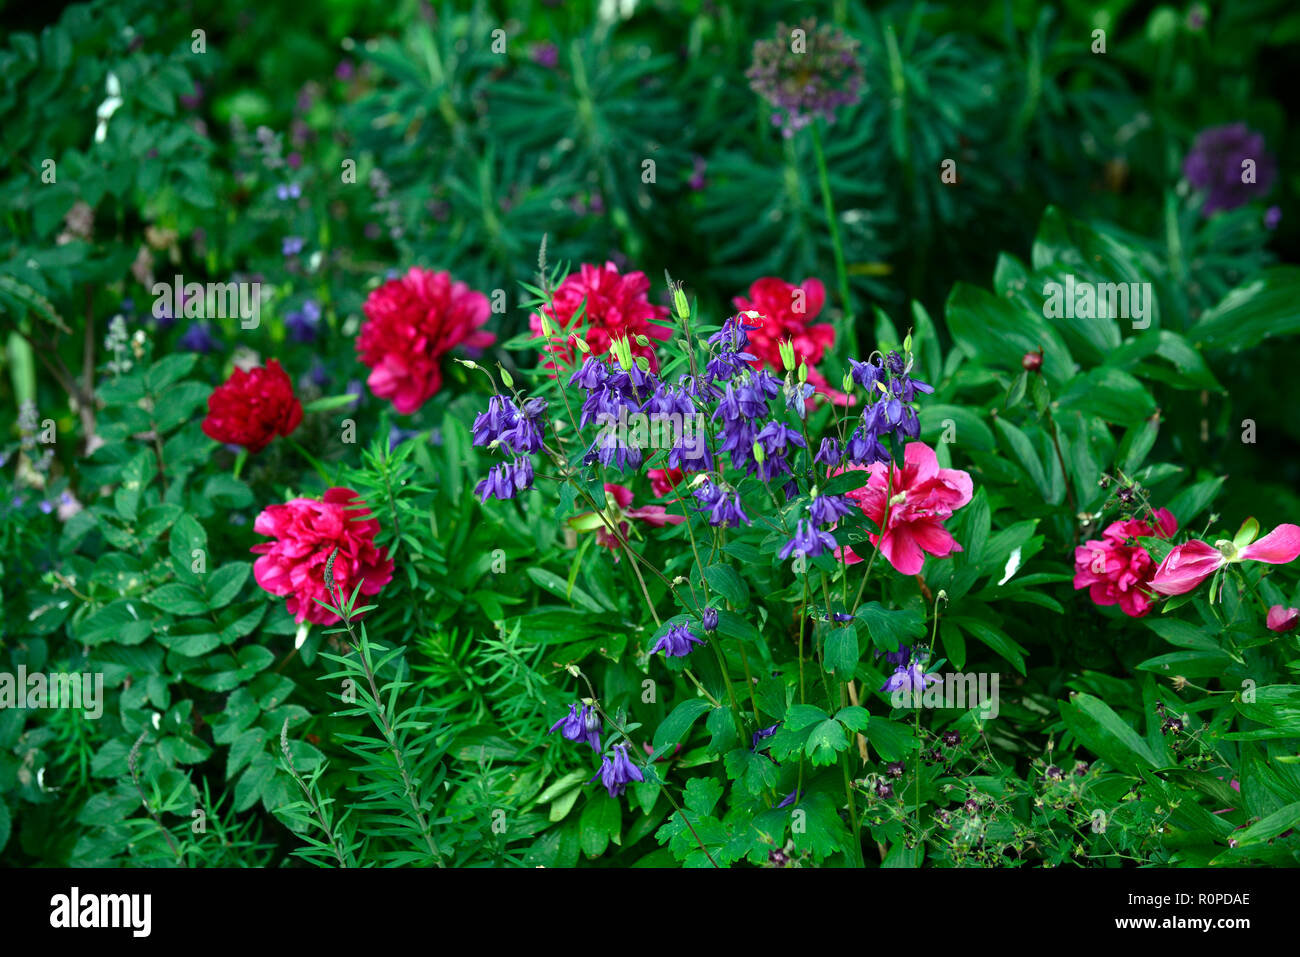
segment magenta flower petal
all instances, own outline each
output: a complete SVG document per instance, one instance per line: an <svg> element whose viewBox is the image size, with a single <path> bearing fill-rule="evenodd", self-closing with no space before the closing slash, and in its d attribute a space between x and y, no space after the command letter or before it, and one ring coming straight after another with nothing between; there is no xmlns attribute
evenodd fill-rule
<svg viewBox="0 0 1300 957"><path fill-rule="evenodd" d="M1239 554L1241 559L1260 561L1272 564L1283 564L1291 562L1300 556L1300 527L1292 524L1281 524L1267 535L1242 549Z"/></svg>
<svg viewBox="0 0 1300 957"><path fill-rule="evenodd" d="M1225 561L1224 556L1212 546L1199 540L1192 540L1171 550L1159 567L1149 583L1152 590L1165 595L1177 595L1189 592L1216 571Z"/></svg>
<svg viewBox="0 0 1300 957"><path fill-rule="evenodd" d="M1279 604L1271 607L1266 615L1266 627L1270 630L1276 632L1285 632L1295 629L1300 620L1300 609L1285 607Z"/></svg>

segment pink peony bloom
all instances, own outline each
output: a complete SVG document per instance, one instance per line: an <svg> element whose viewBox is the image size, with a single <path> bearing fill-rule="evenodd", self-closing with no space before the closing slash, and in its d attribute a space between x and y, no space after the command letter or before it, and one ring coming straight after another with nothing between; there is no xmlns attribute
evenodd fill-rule
<svg viewBox="0 0 1300 957"><path fill-rule="evenodd" d="M895 569L906 576L920 573L927 553L941 558L962 549L943 524L953 512L971 501L973 486L969 474L961 470L940 468L934 450L923 442L913 441L906 446L903 469L892 468L892 480L885 463L875 463L868 467L870 478L866 486L846 493L883 531L883 536L871 535L870 539ZM847 545L843 550L845 561L851 565L861 560Z"/></svg>
<svg viewBox="0 0 1300 957"><path fill-rule="evenodd" d="M1270 630L1276 632L1287 632L1295 629L1300 621L1300 609L1285 607L1279 604L1271 607L1268 611L1266 618L1266 627Z"/></svg>
<svg viewBox="0 0 1300 957"><path fill-rule="evenodd" d="M656 341L667 340L671 335L670 328L654 323L670 315L667 307L651 304L646 297L651 283L642 271L620 274L612 261L601 266L582 264L578 273L567 276L554 293L552 306L543 307L543 311L552 324L555 335L547 355L543 356L544 368L553 369L561 362L573 366L575 347L567 337L580 333L593 355L605 355L616 338L629 338L631 355L648 357L652 370L657 368L654 352ZM543 333L541 315L530 315L530 327L536 336ZM645 336L651 342L643 346L635 341L637 335ZM580 320L573 319L585 300L587 304Z"/></svg>
<svg viewBox="0 0 1300 957"><path fill-rule="evenodd" d="M1300 527L1290 524L1281 524L1267 535L1238 550L1231 541L1221 540L1215 547L1203 541L1193 540L1175 547L1162 562L1151 580L1151 588L1164 595L1177 595L1189 592L1224 565L1248 560L1261 561L1270 564L1286 564L1300 556Z"/></svg>
<svg viewBox="0 0 1300 957"><path fill-rule="evenodd" d="M1154 526L1137 518L1112 523L1104 530L1100 540L1091 540L1075 549L1074 589L1088 588L1090 597L1097 605L1119 605L1124 614L1134 617L1143 617L1149 612L1155 597L1150 588L1155 564L1147 550L1138 544L1126 544L1137 537L1169 538L1177 531L1177 520L1168 510L1162 508L1154 513Z"/></svg>
<svg viewBox="0 0 1300 957"><path fill-rule="evenodd" d="M254 562L254 575L258 585L273 595L288 596L286 608L299 624L305 621L329 626L342 620L316 602L316 598L337 606L337 599L328 592L324 580L324 570L331 553L338 549L331 572L335 585L347 599L360 580L362 595L375 595L393 578L394 564L373 542L380 524L363 508L348 507L363 503L354 490L334 487L326 491L321 501L298 497L283 505L269 505L255 520L254 531L277 540L252 546L251 552L262 555Z"/></svg>
<svg viewBox="0 0 1300 957"><path fill-rule="evenodd" d="M755 368L767 366L780 373L785 372L779 350L780 344L787 340L792 343L797 362L801 358L809 367L808 381L818 393L828 397L835 405L852 405L851 397L833 388L815 366L834 343L837 334L830 323L811 323L825 306L824 284L819 279L806 279L797 286L772 276L757 279L750 287L747 296L733 297L733 304L741 311L757 311L759 328L749 333L749 352L756 357Z"/></svg>
<svg viewBox="0 0 1300 957"><path fill-rule="evenodd" d="M442 381L441 360L445 354L458 345L480 350L495 342L495 335L480 328L492 313L486 296L451 278L450 274L413 267L405 276L386 282L370 294L362 307L367 318L356 341L357 358L372 370L366 382L377 397L391 400L398 413L411 414L440 389Z"/></svg>

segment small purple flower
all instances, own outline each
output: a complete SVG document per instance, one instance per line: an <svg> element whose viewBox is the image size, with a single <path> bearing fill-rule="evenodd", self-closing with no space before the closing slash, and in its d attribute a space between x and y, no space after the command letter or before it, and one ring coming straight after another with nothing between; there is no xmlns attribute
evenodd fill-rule
<svg viewBox="0 0 1300 957"><path fill-rule="evenodd" d="M758 752L760 742L775 735L781 723L779 721L772 725L753 732L751 739L751 751Z"/></svg>
<svg viewBox="0 0 1300 957"><path fill-rule="evenodd" d="M571 705L569 714L553 725L548 733L553 733L559 729L565 739L576 742L584 741L590 745L597 754L601 753L600 734L602 729L599 715L592 706L584 705L580 711L576 703Z"/></svg>
<svg viewBox="0 0 1300 957"><path fill-rule="evenodd" d="M285 184L279 184L276 188L276 194L278 199L283 202L292 199L298 199L301 195L301 188L299 184L295 182Z"/></svg>
<svg viewBox="0 0 1300 957"><path fill-rule="evenodd" d="M288 236L283 239L282 244L282 255L286 257L291 257L300 254L304 248L305 242L303 238L295 236Z"/></svg>
<svg viewBox="0 0 1300 957"><path fill-rule="evenodd" d="M1282 218L1282 212L1280 206L1273 205L1266 210L1264 218L1264 226L1270 231L1276 230Z"/></svg>
<svg viewBox="0 0 1300 957"><path fill-rule="evenodd" d="M794 804L802 798L801 790L797 789L784 798L781 802L776 805L777 808L784 808Z"/></svg>
<svg viewBox="0 0 1300 957"><path fill-rule="evenodd" d="M527 457L521 457L513 462L496 464L489 471L488 476L477 485L475 490L482 504L490 497L505 500L514 498L519 492L532 487L534 475L531 459Z"/></svg>
<svg viewBox="0 0 1300 957"><path fill-rule="evenodd" d="M50 501L42 499L42 500L38 502L38 507L41 512L47 515L54 511L54 505Z"/></svg>
<svg viewBox="0 0 1300 957"><path fill-rule="evenodd" d="M913 661L910 665L900 666L886 681L879 691L890 693L900 691L906 694L919 694L929 686L941 680L938 674L926 674L919 662Z"/></svg>
<svg viewBox="0 0 1300 957"><path fill-rule="evenodd" d="M853 513L853 508L845 496L831 495L818 495L808 506L811 521L816 525L821 526L832 524L842 517Z"/></svg>
<svg viewBox="0 0 1300 957"><path fill-rule="evenodd" d="M834 550L838 545L830 533L816 529L812 523L806 520L798 520L794 535L782 548L779 553L780 560L786 560L793 552L798 552L807 557L815 557L827 549Z"/></svg>
<svg viewBox="0 0 1300 957"><path fill-rule="evenodd" d="M613 746L612 755L606 755L596 777L600 778L611 798L617 798L625 792L627 784L633 781L644 781L643 772L628 757L626 744Z"/></svg>
<svg viewBox="0 0 1300 957"><path fill-rule="evenodd" d="M703 631L707 633L713 633L717 629L719 622L718 610L707 606L703 611L701 617L701 626Z"/></svg>
<svg viewBox="0 0 1300 957"><path fill-rule="evenodd" d="M841 454L839 443L833 438L828 437L822 439L817 453L814 458L814 462L830 468L838 466Z"/></svg>
<svg viewBox="0 0 1300 957"><path fill-rule="evenodd" d="M181 347L189 351L201 353L207 353L212 351L216 344L208 324L204 322L196 322L183 334L178 343Z"/></svg>
<svg viewBox="0 0 1300 957"><path fill-rule="evenodd" d="M553 69L558 65L559 57L559 51L556 45L548 41L535 45L532 50L531 57L534 63L547 69Z"/></svg>
<svg viewBox="0 0 1300 957"><path fill-rule="evenodd" d="M662 650L666 656L677 657L683 657L689 654L693 650L692 644L704 644L691 633L688 626L683 623L671 627L656 643L650 651L652 655Z"/></svg>
<svg viewBox="0 0 1300 957"><path fill-rule="evenodd" d="M890 762L885 765L885 771L888 776L896 779L902 777L905 771L905 767L904 762L900 761Z"/></svg>

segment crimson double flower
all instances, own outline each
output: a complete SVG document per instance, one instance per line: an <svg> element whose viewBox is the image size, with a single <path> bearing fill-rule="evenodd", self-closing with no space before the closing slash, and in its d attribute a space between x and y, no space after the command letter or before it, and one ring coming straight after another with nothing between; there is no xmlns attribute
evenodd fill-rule
<svg viewBox="0 0 1300 957"><path fill-rule="evenodd" d="M262 368L255 368L250 371L236 369L228 380L213 391L208 400L208 414L202 423L202 431L215 441L242 446L252 453L260 452L278 435L288 437L302 421L303 411L300 401L295 397L290 379L277 360L272 359Z"/></svg>

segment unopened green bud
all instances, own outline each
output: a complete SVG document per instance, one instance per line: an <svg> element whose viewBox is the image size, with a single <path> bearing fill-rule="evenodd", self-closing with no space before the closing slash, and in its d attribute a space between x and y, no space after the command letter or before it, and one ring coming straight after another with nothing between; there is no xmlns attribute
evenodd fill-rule
<svg viewBox="0 0 1300 957"><path fill-rule="evenodd" d="M509 372L502 366L498 365L501 379L506 388L513 388L513 379Z"/></svg>
<svg viewBox="0 0 1300 957"><path fill-rule="evenodd" d="M678 318L684 321L690 318L690 310L688 300L680 283L673 284L673 298L675 310Z"/></svg>
<svg viewBox="0 0 1300 957"><path fill-rule="evenodd" d="M794 370L795 366L795 360L793 343L791 339L786 339L778 343L779 354L782 361L784 370L788 372Z"/></svg>
<svg viewBox="0 0 1300 957"><path fill-rule="evenodd" d="M753 446L753 454L756 462L760 464L765 461L765 453L760 443L755 442Z"/></svg>
<svg viewBox="0 0 1300 957"><path fill-rule="evenodd" d="M554 335L554 329L545 313L539 313L541 326L544 337L548 339L552 338Z"/></svg>
<svg viewBox="0 0 1300 957"><path fill-rule="evenodd" d="M571 337L573 342L580 351L585 354L590 353L590 348L589 346L582 337L575 335Z"/></svg>
<svg viewBox="0 0 1300 957"><path fill-rule="evenodd" d="M639 346L645 347L649 345L649 340L646 336L639 334L635 335L635 340Z"/></svg>
<svg viewBox="0 0 1300 957"><path fill-rule="evenodd" d="M806 362L801 361L798 370L798 377L800 384L806 384L808 377L808 367Z"/></svg>
<svg viewBox="0 0 1300 957"><path fill-rule="evenodd" d="M854 384L851 373L845 373L842 382L842 390L846 393L851 393Z"/></svg>

